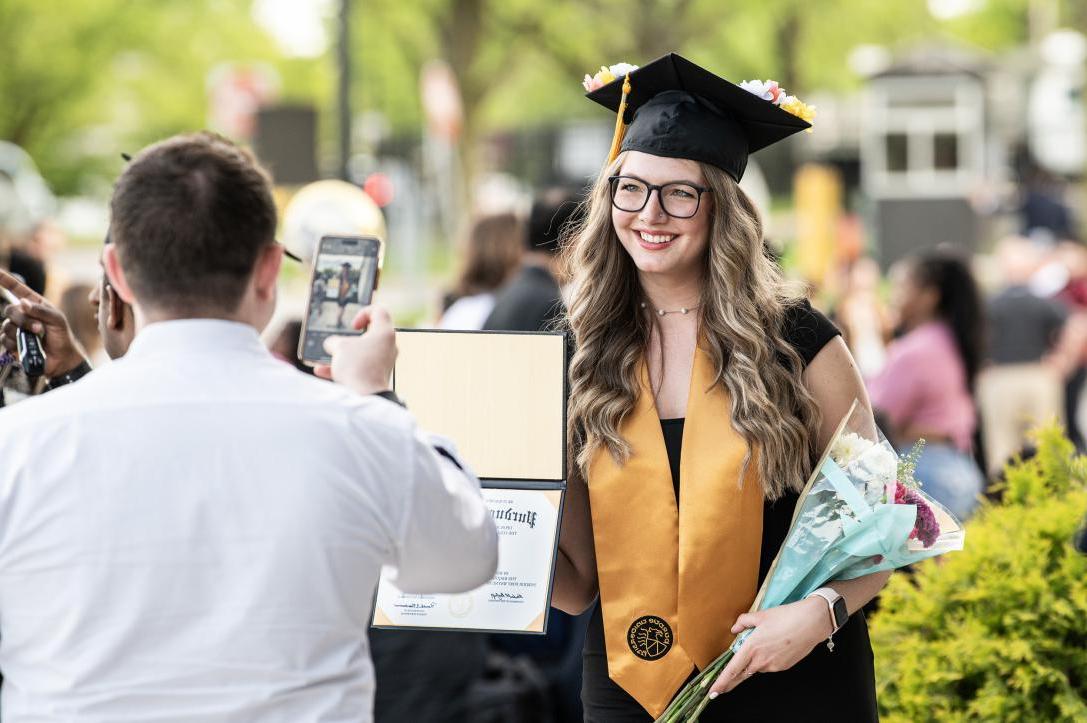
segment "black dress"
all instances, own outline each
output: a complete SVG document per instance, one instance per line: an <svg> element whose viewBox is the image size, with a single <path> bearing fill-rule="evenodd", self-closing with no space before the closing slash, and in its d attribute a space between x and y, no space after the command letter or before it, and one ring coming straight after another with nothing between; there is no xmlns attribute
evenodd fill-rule
<svg viewBox="0 0 1087 723"><path fill-rule="evenodd" d="M863 612L857 611L834 637L835 647L833 653L822 643L788 671L756 674L710 704L699 718L703 723L760 721L855 722L877 721L873 657ZM583 680L582 695L586 723L648 723L653 718L625 691L608 677L602 615L597 602L590 617L583 656ZM785 335L807 365L839 331L821 314L806 304L790 311L786 319ZM760 586L788 531L798 494L790 493L773 502L764 502L763 527L759 580ZM680 456L684 419L660 420L677 497L680 483Z"/></svg>

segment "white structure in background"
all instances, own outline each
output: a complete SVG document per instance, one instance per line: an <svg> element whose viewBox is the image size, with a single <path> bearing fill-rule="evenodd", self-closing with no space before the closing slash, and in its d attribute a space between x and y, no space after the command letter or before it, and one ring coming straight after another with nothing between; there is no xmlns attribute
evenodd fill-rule
<svg viewBox="0 0 1087 723"><path fill-rule="evenodd" d="M324 180L306 185L295 194L286 205L282 217L282 240L287 249L305 261L310 262L320 237L327 235L374 235L382 241L379 265L383 262L387 237L385 221L381 210L373 200L358 186L340 180Z"/></svg>
<svg viewBox="0 0 1087 723"><path fill-rule="evenodd" d="M873 225L881 264L886 266L920 248L948 242L974 250L981 234L980 221L970 199L991 178L987 149L990 140L987 126L985 73L989 70L967 55L946 49L925 48L871 78L863 102L860 152L862 189L874 204Z"/></svg>
<svg viewBox="0 0 1087 723"><path fill-rule="evenodd" d="M1084 64L1087 59L1087 38L1081 33L1070 30L1061 30L1051 34L1042 41L1039 50L1044 64L1031 85L1027 107L1029 122L1028 144L1037 162L1048 170L1059 174L1078 175L1087 167L1087 112L1084 105L1085 75Z"/></svg>
<svg viewBox="0 0 1087 723"><path fill-rule="evenodd" d="M52 216L56 209L56 200L30 156L20 147L12 143L0 140L0 228L6 227L20 233L26 232L38 220Z"/></svg>

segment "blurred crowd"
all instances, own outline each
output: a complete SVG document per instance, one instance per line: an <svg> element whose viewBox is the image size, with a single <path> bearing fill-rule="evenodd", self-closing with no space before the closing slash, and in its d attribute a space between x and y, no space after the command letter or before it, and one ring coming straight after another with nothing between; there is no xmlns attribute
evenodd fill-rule
<svg viewBox="0 0 1087 723"><path fill-rule="evenodd" d="M934 247L884 268L865 255L842 265L827 289L816 289L812 295L840 327L864 378L880 425L901 452L909 452L921 439L916 474L929 493L957 515L967 519L985 494L994 495L1005 462L1031 452L1028 430L1051 419L1062 423L1079 450L1087 450L1087 248L1075 238L1075 225L1066 212L1056 217L1036 201L1024 206L1024 215L1050 219L1049 233L1004 237L987 253L970 257L954 246ZM373 630L372 647L377 675L376 720L581 721L579 689L584 621L553 610L546 637L438 632ZM438 301L430 325L444 329L538 331L561 329L566 281L559 259L562 232L578 219L580 188L553 187L538 191L528 213L505 212L477 215L458 241L456 274ZM132 334L132 319L101 273L97 284L69 283L55 261L66 245L62 232L48 220L22 232L0 228L0 267L16 273L63 315L75 339L95 366L123 353ZM301 319L288 319L266 339L270 349L283 361L310 372L297 356ZM10 388L8 404L34 390Z"/></svg>
<svg viewBox="0 0 1087 723"><path fill-rule="evenodd" d="M831 310L853 351L886 434L904 452L924 438L917 475L942 503L965 519L1010 459L1030 454L1029 429L1053 420L1063 424L1079 450L1083 451L1085 353L1087 349L1087 312L1083 297L1087 276L1087 248L1075 241L1041 242L1017 235L999 241L990 257L970 259L953 247L940 247L903 260L891 267L884 279L874 261L863 257L845 271L844 292Z"/></svg>

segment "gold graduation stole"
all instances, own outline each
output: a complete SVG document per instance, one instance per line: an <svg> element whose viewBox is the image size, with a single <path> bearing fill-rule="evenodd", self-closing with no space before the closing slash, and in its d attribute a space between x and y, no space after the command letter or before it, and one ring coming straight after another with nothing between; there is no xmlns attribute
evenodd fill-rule
<svg viewBox="0 0 1087 723"><path fill-rule="evenodd" d="M677 506L666 450L645 363L641 367L641 394L619 430L632 447L632 456L621 467L603 447L597 451L590 465L588 482L609 675L651 714L658 717L693 670L710 664L732 641L731 627L739 615L749 610L756 594L762 536L763 496L754 453L742 486L739 481L748 444L732 426L728 392L720 385L713 385L713 364L701 347L695 353L681 452L681 490Z"/></svg>

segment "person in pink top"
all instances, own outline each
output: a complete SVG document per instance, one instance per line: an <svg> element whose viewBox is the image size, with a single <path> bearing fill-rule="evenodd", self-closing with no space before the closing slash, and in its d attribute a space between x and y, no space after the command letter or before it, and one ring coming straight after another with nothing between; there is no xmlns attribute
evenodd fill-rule
<svg viewBox="0 0 1087 723"><path fill-rule="evenodd" d="M968 517L977 505L984 481L972 454L972 442L978 419L972 392L983 354L983 323L981 299L969 268L961 259L943 252L932 252L900 262L892 271L893 292L892 301L901 334L888 348L886 364L867 384L873 407L881 413L885 429L898 449L906 451L921 437L927 441L915 473L927 492L961 519Z"/></svg>

